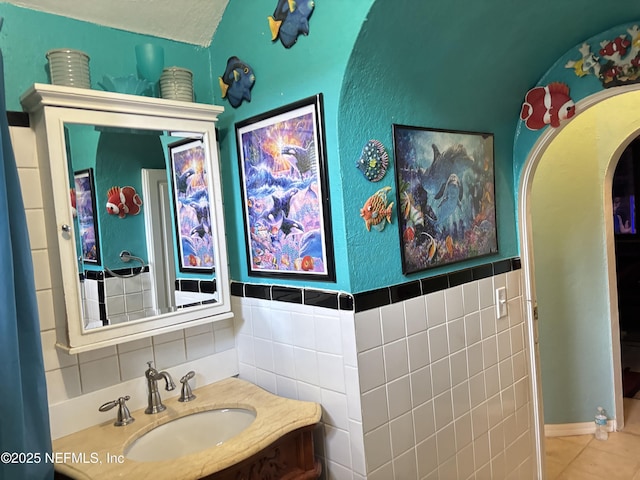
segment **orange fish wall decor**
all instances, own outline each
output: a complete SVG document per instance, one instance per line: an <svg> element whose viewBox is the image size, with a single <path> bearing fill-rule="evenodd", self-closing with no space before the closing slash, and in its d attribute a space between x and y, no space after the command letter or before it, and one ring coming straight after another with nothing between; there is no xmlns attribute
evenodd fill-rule
<svg viewBox="0 0 640 480"><path fill-rule="evenodd" d="M107 199L106 208L108 213L112 215L118 215L119 218L124 218L127 214L132 215L136 215L140 212L140 208L142 204L142 200L134 188L130 186L120 187L115 186L110 188L107 194Z"/></svg>
<svg viewBox="0 0 640 480"><path fill-rule="evenodd" d="M391 189L391 187L387 186L380 189L367 200L360 211L360 215L363 219L367 230L370 231L372 226L378 231L382 231L387 223L391 223L392 210L394 203L387 203L387 196Z"/></svg>

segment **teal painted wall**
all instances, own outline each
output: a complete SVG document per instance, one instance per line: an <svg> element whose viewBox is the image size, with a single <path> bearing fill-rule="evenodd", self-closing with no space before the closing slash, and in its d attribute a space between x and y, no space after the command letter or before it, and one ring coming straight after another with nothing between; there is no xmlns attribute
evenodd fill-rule
<svg viewBox="0 0 640 480"><path fill-rule="evenodd" d="M345 73L338 115L340 158L343 182L350 187L344 202L346 223L345 232L349 258L349 275L353 291L364 291L383 285L390 285L519 254L516 215L516 196L519 180L513 176L513 143L524 95L550 66L570 48L596 33L634 18L640 14L640 5L627 2L611 4L605 8L597 1L556 2L552 0L537 2L514 1L470 2L455 0L448 2L414 2L403 0L395 2L375 1L355 44ZM392 155L392 123L438 128L495 133L495 163L499 245L499 255L407 276L402 275L397 222L380 234L366 231L358 215L359 208L376 189L353 167L365 142L372 137L382 141ZM393 170L379 183L394 186Z"/></svg>
<svg viewBox="0 0 640 480"><path fill-rule="evenodd" d="M140 43L151 42L161 45L165 51L165 66L178 66L190 69L194 74L194 90L197 101L203 103L211 103L213 99L210 81L209 60L209 51L203 48L168 40L118 30L54 15L29 10L0 2L0 15L5 19L0 32L0 46L4 56L7 109L21 111L19 97L34 83L48 83L46 51L56 48L70 48L85 51L90 57L90 64L92 88L100 89L97 84L105 74L116 76L125 76L136 73L134 46Z"/></svg>
<svg viewBox="0 0 640 480"><path fill-rule="evenodd" d="M373 0L357 0L346 3L336 0L319 1L311 17L309 37L302 35L293 47L287 49L279 42L272 42L267 17L272 14L277 3L255 0L229 3L210 47L212 62L212 82L216 84L215 101L226 108L219 121L220 145L231 279L255 283L275 283L337 290L354 291L350 279L351 247L345 242L345 223L362 220L344 214L349 211L345 202L352 202L349 193L351 185L344 183L337 120L342 76L359 30ZM331 200L331 218L335 251L337 282L322 282L266 279L248 276L246 257L235 131L236 122L313 95L323 92L329 187ZM256 81L252 91L252 100L235 109L223 99L217 86L217 78L224 73L228 57L234 55L251 65L256 75Z"/></svg>

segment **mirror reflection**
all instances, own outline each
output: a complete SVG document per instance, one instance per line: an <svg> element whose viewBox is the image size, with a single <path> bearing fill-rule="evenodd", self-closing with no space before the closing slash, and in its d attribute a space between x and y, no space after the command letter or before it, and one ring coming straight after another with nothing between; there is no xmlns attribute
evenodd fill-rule
<svg viewBox="0 0 640 480"><path fill-rule="evenodd" d="M217 302L215 270L215 223L211 217L210 201L213 197L205 147L198 137L187 133L102 127L82 124L65 123L65 145L69 168L70 203L73 217L77 257L77 265L81 288L84 330L93 329L137 320L195 306Z"/></svg>

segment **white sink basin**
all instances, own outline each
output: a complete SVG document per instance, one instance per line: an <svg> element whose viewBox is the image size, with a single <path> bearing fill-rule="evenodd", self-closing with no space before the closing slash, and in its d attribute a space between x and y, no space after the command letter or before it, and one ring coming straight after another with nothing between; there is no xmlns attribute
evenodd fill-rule
<svg viewBox="0 0 640 480"><path fill-rule="evenodd" d="M201 412L182 417L157 427L138 438L126 448L124 454L126 458L137 461L157 461L174 459L220 445L243 431L255 420L256 414L252 410L237 408L218 409Z"/></svg>

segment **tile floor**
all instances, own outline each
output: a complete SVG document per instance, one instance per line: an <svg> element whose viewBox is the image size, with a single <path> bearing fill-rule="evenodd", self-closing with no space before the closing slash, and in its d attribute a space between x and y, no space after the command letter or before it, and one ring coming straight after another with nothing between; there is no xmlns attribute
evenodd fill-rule
<svg viewBox="0 0 640 480"><path fill-rule="evenodd" d="M600 479L613 480L640 480L640 400L624 398L625 426L623 431L610 433L607 441L598 441L591 435L586 435L563 437L549 437L545 439L546 457L546 480L596 480Z"/></svg>

